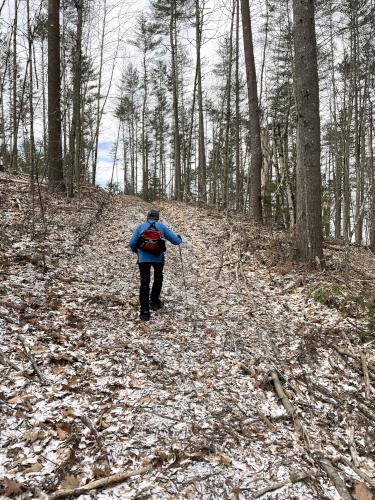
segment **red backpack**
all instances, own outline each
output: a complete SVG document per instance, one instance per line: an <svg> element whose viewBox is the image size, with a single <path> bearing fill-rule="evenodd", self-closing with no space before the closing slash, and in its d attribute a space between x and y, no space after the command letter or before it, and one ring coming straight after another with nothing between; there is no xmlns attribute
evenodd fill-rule
<svg viewBox="0 0 375 500"><path fill-rule="evenodd" d="M166 245L164 240L160 231L155 228L155 222L151 222L149 227L142 232L139 237L137 241L137 247L154 255L158 256L166 251Z"/></svg>

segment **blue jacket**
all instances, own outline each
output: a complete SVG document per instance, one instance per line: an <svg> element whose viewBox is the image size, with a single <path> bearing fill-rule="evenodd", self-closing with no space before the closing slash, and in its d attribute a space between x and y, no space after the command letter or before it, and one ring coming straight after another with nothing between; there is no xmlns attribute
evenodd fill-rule
<svg viewBox="0 0 375 500"><path fill-rule="evenodd" d="M145 229L148 229L151 223L155 223L155 228L161 232L162 238L167 240L174 245L180 245L182 241L180 237L178 236L166 226L159 222L154 219L149 219L148 221L139 225L135 230L129 242L130 247L132 251L138 255L138 263L146 263L144 262L152 263L162 263L164 259L164 253L159 256L154 255L151 253L137 248L136 243L138 238Z"/></svg>

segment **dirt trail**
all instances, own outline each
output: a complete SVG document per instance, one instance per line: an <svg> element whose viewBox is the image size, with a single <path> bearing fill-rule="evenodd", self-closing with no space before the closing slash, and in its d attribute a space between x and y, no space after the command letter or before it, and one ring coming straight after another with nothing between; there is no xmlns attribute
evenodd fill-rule
<svg viewBox="0 0 375 500"><path fill-rule="evenodd" d="M371 476L374 469L374 422L370 402L363 394L361 373L332 348L340 342L335 331L340 320L335 312L308 299L293 273L281 276L259 262L240 238L241 218L228 220L216 213L186 205L165 203L162 207L163 219L184 238L182 250L187 287L186 297L178 248L168 246L163 293L165 308L154 314L149 324L138 321L138 269L126 244L134 228L143 218L150 206L133 197L116 197L77 254L60 262L59 269L44 278L43 286L38 285L50 312L37 325L23 326L22 334L47 381L45 385L13 372L2 385L8 421L1 443L8 451L2 462L4 475L23 485L25 499L64 487L72 487L111 473L152 465L151 471L98 493L97 498L254 498L259 491L274 484L276 493L265 493L264 498L341 498L322 462L331 460L350 491L360 480L352 470L337 459L340 453L351 460L350 449L354 447L360 469ZM299 435L276 394L272 375L276 373L306 432ZM258 230L251 228L251 236L256 242ZM299 480L297 473L306 473L309 477ZM12 359L12 348L5 353Z"/></svg>

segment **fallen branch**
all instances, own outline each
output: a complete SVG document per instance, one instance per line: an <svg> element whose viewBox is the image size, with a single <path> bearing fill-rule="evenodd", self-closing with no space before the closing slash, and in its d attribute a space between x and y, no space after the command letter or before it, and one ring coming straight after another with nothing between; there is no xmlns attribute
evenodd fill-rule
<svg viewBox="0 0 375 500"><path fill-rule="evenodd" d="M94 425L90 419L85 415L80 415L79 417L82 422L90 431L94 437L96 441L98 446L104 454L105 458L108 468L110 468L110 463L107 451L104 449L103 444L99 435Z"/></svg>
<svg viewBox="0 0 375 500"><path fill-rule="evenodd" d="M350 452L354 465L358 466L359 464L358 455L355 442L354 433L354 427L352 426L350 426L349 433L349 448Z"/></svg>
<svg viewBox="0 0 375 500"><path fill-rule="evenodd" d="M239 366L247 375L254 376L254 369L249 368L248 366L241 362L240 361Z"/></svg>
<svg viewBox="0 0 375 500"><path fill-rule="evenodd" d="M21 374L25 377L29 379L32 379L32 377L25 372L9 359L2 353L0 351L0 360L4 366L8 366L17 372Z"/></svg>
<svg viewBox="0 0 375 500"><path fill-rule="evenodd" d="M275 369L271 371L271 376L274 384L275 390L281 401L287 413L292 419L294 423L295 429L297 432L303 435L305 434L302 423L297 415L295 410L289 399L285 393L283 389L278 375Z"/></svg>
<svg viewBox="0 0 375 500"><path fill-rule="evenodd" d="M6 358L4 354L0 352L0 360L3 364L4 366L8 366L14 369L15 371L19 372L23 371L21 369L10 360L7 358Z"/></svg>
<svg viewBox="0 0 375 500"><path fill-rule="evenodd" d="M365 354L361 352L360 357L364 380L364 385L366 398L370 398L370 388L369 373L368 366Z"/></svg>
<svg viewBox="0 0 375 500"><path fill-rule="evenodd" d="M357 405L359 409L366 417L374 422L375 422L375 413L370 410L366 405L360 402L357 402Z"/></svg>
<svg viewBox="0 0 375 500"><path fill-rule="evenodd" d="M45 385L47 382L44 376L37 365L37 364L33 356L28 349L26 344L23 338L19 335L18 334L17 338L21 343L23 347L24 351L28 358L36 374L39 378L42 384Z"/></svg>
<svg viewBox="0 0 375 500"><path fill-rule="evenodd" d="M340 456L340 461L342 462L350 468L362 479L375 489L375 480L373 479L364 472L352 462L345 457L341 455Z"/></svg>
<svg viewBox="0 0 375 500"><path fill-rule="evenodd" d="M273 424L269 418L259 410L257 410L257 413L259 417L272 433L277 431L277 427Z"/></svg>
<svg viewBox="0 0 375 500"><path fill-rule="evenodd" d="M254 498L258 498L269 492L274 491L283 487L287 485L296 483L305 479L313 477L317 474L314 470L304 472L291 474L289 479L282 481L273 483L266 487L262 489L257 491L253 496Z"/></svg>
<svg viewBox="0 0 375 500"><path fill-rule="evenodd" d="M350 352L346 350L336 346L332 347L340 354L344 356L352 358L354 362L354 366L359 370L363 371L363 369L361 357L352 352ZM375 373L372 367L367 365L367 373L369 377L370 378L375 381Z"/></svg>
<svg viewBox="0 0 375 500"><path fill-rule="evenodd" d="M68 489L57 491L50 495L50 500L58 499L63 498L67 498L71 496L78 496L86 493L86 494L93 490L101 489L106 488L125 481L127 479L135 476L142 475L152 470L153 466L148 466L130 471L117 473L107 477L99 479L73 489Z"/></svg>
<svg viewBox="0 0 375 500"><path fill-rule="evenodd" d="M346 486L345 483L332 464L328 459L323 458L319 460L321 466L331 480L339 494L343 500L352 500L352 496Z"/></svg>

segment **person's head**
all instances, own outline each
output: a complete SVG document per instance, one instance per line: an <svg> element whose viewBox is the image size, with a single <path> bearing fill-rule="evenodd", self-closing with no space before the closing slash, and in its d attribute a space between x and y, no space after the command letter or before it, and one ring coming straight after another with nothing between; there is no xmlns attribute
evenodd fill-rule
<svg viewBox="0 0 375 500"><path fill-rule="evenodd" d="M155 220L159 220L159 210L153 209L149 211L147 215L147 220L151 219Z"/></svg>

